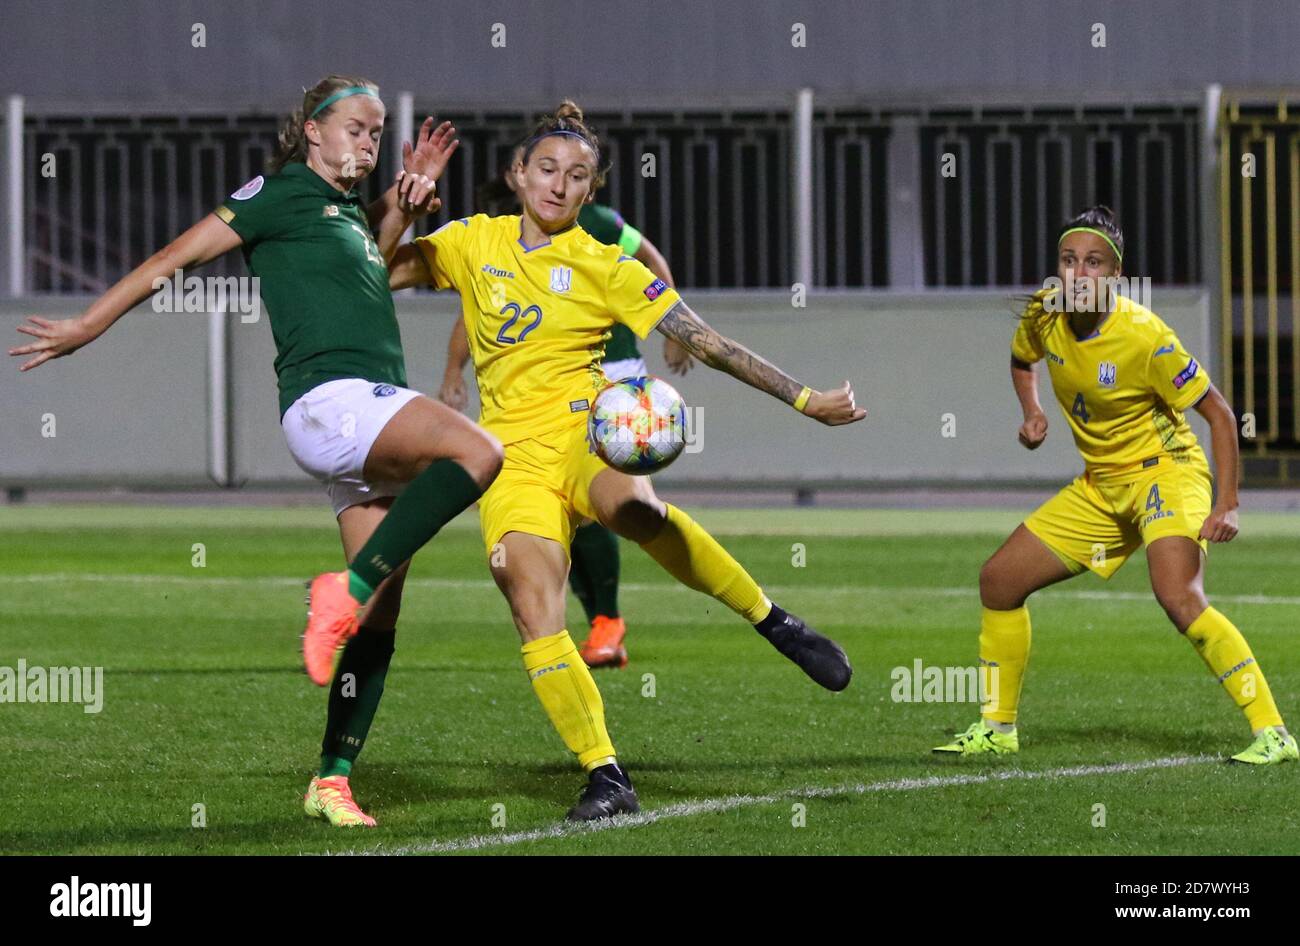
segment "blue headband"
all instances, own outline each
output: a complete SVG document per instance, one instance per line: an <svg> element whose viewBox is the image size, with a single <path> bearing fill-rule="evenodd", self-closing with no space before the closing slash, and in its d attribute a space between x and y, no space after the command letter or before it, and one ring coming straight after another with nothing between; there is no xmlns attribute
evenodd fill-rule
<svg viewBox="0 0 1300 946"><path fill-rule="evenodd" d="M308 115L308 120L313 119L324 109L340 99L359 94L363 94L378 98L377 94L370 88L363 86L352 86L337 91L326 98Z"/></svg>

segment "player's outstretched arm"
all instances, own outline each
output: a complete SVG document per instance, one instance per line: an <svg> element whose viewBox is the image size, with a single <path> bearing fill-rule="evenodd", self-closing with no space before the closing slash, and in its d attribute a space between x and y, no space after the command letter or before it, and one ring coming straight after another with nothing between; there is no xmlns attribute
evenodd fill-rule
<svg viewBox="0 0 1300 946"><path fill-rule="evenodd" d="M1239 457L1238 434L1235 416L1231 406L1213 384L1193 407L1208 422L1211 432L1211 446L1215 464L1216 494L1214 506L1201 528L1199 536L1213 542L1230 542L1238 533L1238 479Z"/></svg>
<svg viewBox="0 0 1300 946"><path fill-rule="evenodd" d="M1011 360L1011 373L1014 389L1022 410L1024 420L1018 432L1018 439L1023 446L1031 450L1037 449L1045 439L1047 433L1048 421L1039 401L1034 366L1013 356Z"/></svg>
<svg viewBox="0 0 1300 946"><path fill-rule="evenodd" d="M727 373L747 384L802 410L806 414L828 425L841 425L863 420L867 410L855 407L852 389L848 381L840 388L827 392L812 391L771 363L742 345L721 335L703 321L683 301L677 301L656 327L663 334L678 341L704 364ZM798 404L805 391L809 391L806 403Z"/></svg>
<svg viewBox="0 0 1300 946"><path fill-rule="evenodd" d="M424 254L414 242L409 242L400 246L389 261L389 284L392 291L428 284L432 283L432 275Z"/></svg>
<svg viewBox="0 0 1300 946"><path fill-rule="evenodd" d="M102 295L80 316L71 319L53 320L30 316L27 324L18 326L18 331L34 337L37 341L8 350L11 356L35 355L19 368L26 371L52 359L68 355L97 338L129 310L154 293L156 282L164 278L171 279L177 270L188 270L205 264L240 245L242 240L234 230L214 214L209 214L118 282Z"/></svg>
<svg viewBox="0 0 1300 946"><path fill-rule="evenodd" d="M640 245L633 256L645 265L653 273L665 281L669 287L677 287L666 259L649 238L642 236ZM688 350L679 342L669 336L664 343L664 356L669 369L675 374L684 376L693 365L693 360Z"/></svg>

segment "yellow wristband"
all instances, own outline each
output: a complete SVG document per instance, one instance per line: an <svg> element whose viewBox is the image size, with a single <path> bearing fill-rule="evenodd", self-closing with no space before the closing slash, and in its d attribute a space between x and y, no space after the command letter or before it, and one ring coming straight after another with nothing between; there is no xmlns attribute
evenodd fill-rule
<svg viewBox="0 0 1300 946"><path fill-rule="evenodd" d="M809 387L805 386L796 399L793 405L796 410L802 413L810 400L813 390Z"/></svg>

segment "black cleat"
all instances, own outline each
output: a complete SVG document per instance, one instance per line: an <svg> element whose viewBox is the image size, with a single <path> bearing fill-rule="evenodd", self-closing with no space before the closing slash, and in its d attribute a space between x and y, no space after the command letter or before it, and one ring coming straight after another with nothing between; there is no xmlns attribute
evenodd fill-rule
<svg viewBox="0 0 1300 946"><path fill-rule="evenodd" d="M797 665L815 682L829 690L840 691L847 687L852 677L852 667L843 649L834 641L813 630L803 620L773 604L771 614L754 628L781 653Z"/></svg>
<svg viewBox="0 0 1300 946"><path fill-rule="evenodd" d="M635 814L640 810L637 796L627 775L617 764L607 764L592 770L589 776L589 782L578 802L566 815L568 821L592 821L611 817L621 813Z"/></svg>

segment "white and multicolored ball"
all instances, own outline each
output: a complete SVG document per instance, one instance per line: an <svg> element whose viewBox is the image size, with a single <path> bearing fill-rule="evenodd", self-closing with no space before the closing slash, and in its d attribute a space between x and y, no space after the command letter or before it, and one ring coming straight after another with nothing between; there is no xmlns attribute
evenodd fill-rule
<svg viewBox="0 0 1300 946"><path fill-rule="evenodd" d="M647 376L622 379L603 388L597 396L589 413L588 437L592 450L612 468L634 475L644 475L656 472L668 466L684 450L686 434L685 404L675 388L662 379Z"/></svg>

